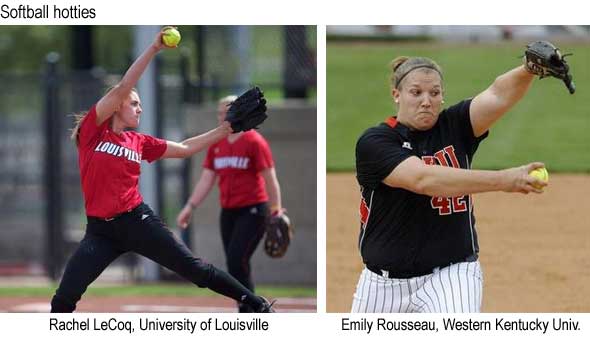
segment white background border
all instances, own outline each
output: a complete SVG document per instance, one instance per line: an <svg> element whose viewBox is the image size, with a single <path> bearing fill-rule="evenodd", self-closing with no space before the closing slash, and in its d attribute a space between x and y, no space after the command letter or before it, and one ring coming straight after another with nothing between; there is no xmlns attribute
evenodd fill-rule
<svg viewBox="0 0 590 338"><path fill-rule="evenodd" d="M299 337L304 334L333 337L343 335L357 336L367 334L362 332L343 332L339 330L342 317L349 315L325 314L326 258L326 173L326 129L325 26L329 25L456 24L510 24L590 24L588 5L582 1L529 1L499 0L491 1L441 0L401 1L367 0L363 1L257 0L252 1L224 0L160 1L156 2L136 1L74 1L4 0L0 4L13 7L22 4L37 6L44 4L66 7L74 5L89 8L95 8L97 16L94 20L14 19L0 19L0 25L73 25L77 24L94 25L213 25L284 25L288 24L307 25L318 25L318 66L317 102L318 124L317 145L318 257L317 262L318 314L293 314L268 317L273 329L268 333L259 334L246 332L221 334L221 336L273 336ZM25 331L37 337L63 336L63 333L51 334L47 331L49 314L5 314L0 316L2 336L11 337ZM570 332L562 336L588 336L590 324L590 315L584 314L504 315L500 316L516 319L525 316L542 317L549 320L553 318L573 318L582 322L582 331ZM414 316L408 315L388 316L396 321L405 318L413 320L442 319L443 315ZM493 332L494 337L521 336L541 336L534 333L520 332ZM207 317L202 314L150 315L150 317L183 318L187 316L197 319ZM140 314L117 314L123 318L138 319ZM114 335L84 333L85 337L105 337ZM493 319L497 315L483 314L475 317ZM173 332L166 334L176 338L188 335ZM442 332L440 336L456 337L457 333ZM378 336L391 336L397 333L389 331ZM218 315L228 319L238 317L234 315ZM73 316L98 317L102 315L78 315ZM468 332L460 336L472 336L475 332ZM355 316L356 320L372 316ZM66 336L83 336L78 333ZM398 332L406 336L407 332ZM123 334L115 336L130 336Z"/></svg>

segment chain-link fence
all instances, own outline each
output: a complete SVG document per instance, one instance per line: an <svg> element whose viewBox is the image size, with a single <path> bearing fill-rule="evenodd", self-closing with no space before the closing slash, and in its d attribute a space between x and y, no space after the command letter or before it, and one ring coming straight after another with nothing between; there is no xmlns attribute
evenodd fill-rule
<svg viewBox="0 0 590 338"><path fill-rule="evenodd" d="M192 83L195 87L200 86L201 90L189 93L189 97L200 102L204 100L215 100L221 96L242 91L252 84L256 84L265 89L269 97L315 97L316 83L316 26L210 26L206 27L192 27L186 31L187 38L192 40L187 45L187 54L196 47L196 57L192 58L187 68ZM296 88L299 92L293 92L290 88Z"/></svg>
<svg viewBox="0 0 590 338"><path fill-rule="evenodd" d="M32 245L32 243L42 243L44 236L43 222L45 205L43 195L43 163L41 155L43 151L42 132L42 91L39 84L41 77L37 75L18 75L2 74L0 80L0 211L2 215L0 231L0 263L31 261L41 261L43 245ZM11 267L17 266L11 263Z"/></svg>

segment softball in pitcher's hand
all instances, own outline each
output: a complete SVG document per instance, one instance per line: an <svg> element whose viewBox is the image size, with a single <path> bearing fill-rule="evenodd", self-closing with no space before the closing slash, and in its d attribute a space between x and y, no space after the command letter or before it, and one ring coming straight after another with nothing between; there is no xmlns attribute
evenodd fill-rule
<svg viewBox="0 0 590 338"><path fill-rule="evenodd" d="M547 170L543 167L544 168L540 168L530 171L529 175L539 180L544 182L548 182L549 178L549 175ZM544 189L542 188L544 187L537 184L532 185L537 189Z"/></svg>
<svg viewBox="0 0 590 338"><path fill-rule="evenodd" d="M178 45L181 39L181 37L180 33L176 28L171 26L168 26L163 29L162 40L162 41L166 46L174 48Z"/></svg>

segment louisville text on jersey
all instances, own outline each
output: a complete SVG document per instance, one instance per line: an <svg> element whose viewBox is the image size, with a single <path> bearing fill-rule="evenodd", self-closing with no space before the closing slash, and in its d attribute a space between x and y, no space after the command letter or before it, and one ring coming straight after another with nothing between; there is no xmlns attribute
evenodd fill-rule
<svg viewBox="0 0 590 338"><path fill-rule="evenodd" d="M97 146L94 151L97 152L101 152L109 154L114 156L126 158L127 160L138 163L141 163L141 155L135 151L109 142L105 142L101 141Z"/></svg>
<svg viewBox="0 0 590 338"><path fill-rule="evenodd" d="M230 156L225 157L219 157L214 159L214 166L215 170L228 168L243 169L248 169L249 159L248 157Z"/></svg>

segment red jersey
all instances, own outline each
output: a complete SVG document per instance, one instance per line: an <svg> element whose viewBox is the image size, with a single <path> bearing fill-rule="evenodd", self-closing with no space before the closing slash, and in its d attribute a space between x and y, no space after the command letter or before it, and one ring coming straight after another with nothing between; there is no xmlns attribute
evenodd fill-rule
<svg viewBox="0 0 590 338"><path fill-rule="evenodd" d="M85 202L86 214L94 217L107 218L135 208L142 202L142 197L139 191L140 164L142 159L151 162L160 158L167 148L166 141L133 131L125 131L120 134L114 133L110 127L112 117L100 125L96 126L97 113L94 105L82 121L80 128L78 149L80 174Z"/></svg>
<svg viewBox="0 0 590 338"><path fill-rule="evenodd" d="M260 172L265 169L274 167L271 151L267 142L256 130L251 130L244 133L231 144L226 138L209 147L203 166L215 172L219 178L220 200L222 208L237 208L268 201L264 179Z"/></svg>

